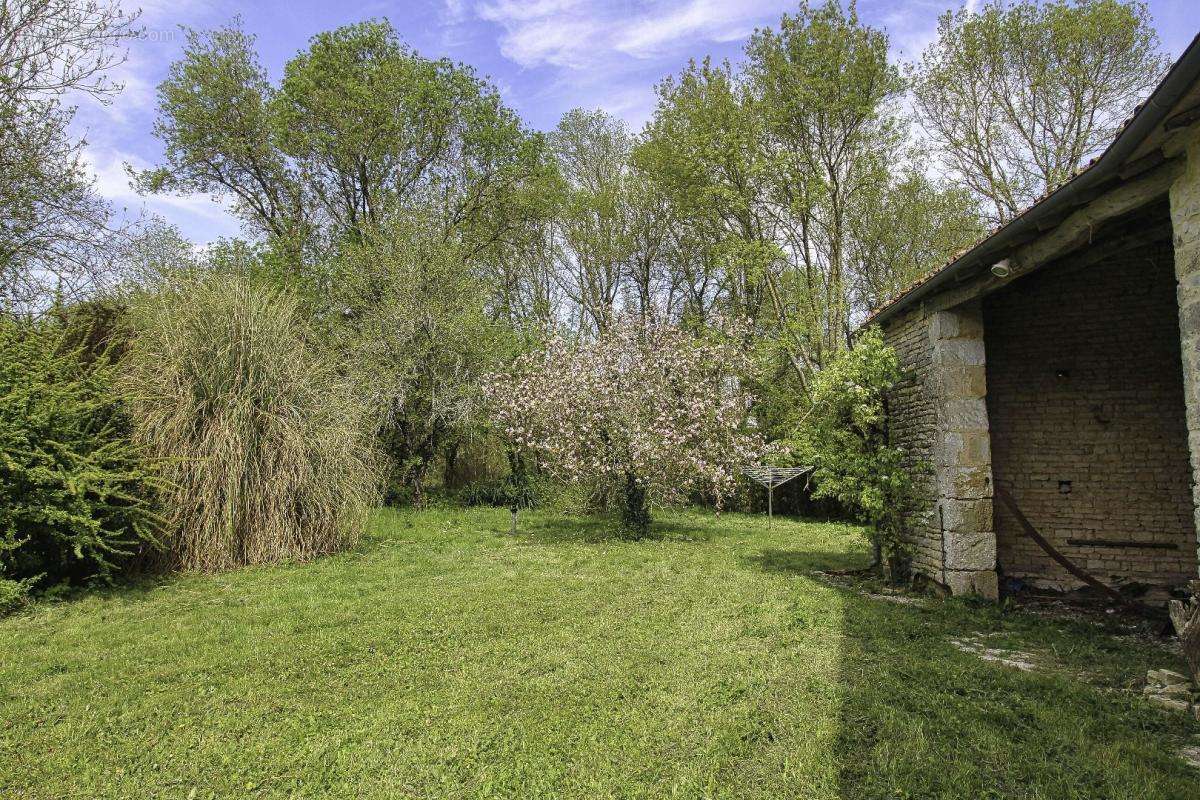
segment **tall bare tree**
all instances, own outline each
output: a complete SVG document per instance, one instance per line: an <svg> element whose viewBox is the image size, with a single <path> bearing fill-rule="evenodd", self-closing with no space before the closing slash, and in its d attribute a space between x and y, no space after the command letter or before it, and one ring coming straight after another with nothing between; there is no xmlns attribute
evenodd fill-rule
<svg viewBox="0 0 1200 800"><path fill-rule="evenodd" d="M1084 161L1109 142L1136 104L1158 83L1169 62L1161 53L1146 4L1121 0L1055 0L1049 2L993 0L975 15L964 9L941 16L937 39L910 69L920 122L949 175L965 183L982 200L991 222L998 224L1012 218L1048 189L1069 177Z"/></svg>
<svg viewBox="0 0 1200 800"><path fill-rule="evenodd" d="M555 262L553 273L576 318L585 327L597 330L605 328L619 309L634 310L646 318L672 312L675 296L667 276L663 254L667 246L667 212L664 198L646 177L633 168L631 159L636 139L623 122L604 112L577 109L566 113L549 138L561 175L561 203L551 225Z"/></svg>
<svg viewBox="0 0 1200 800"><path fill-rule="evenodd" d="M76 109L64 103L64 96L82 94L106 104L122 87L109 79L109 72L124 60L123 43L138 32L135 15L124 12L116 1L74 0L0 0L0 307L26 307L44 304L50 292L69 297L94 283L104 266L110 208L93 190L93 180L83 162L84 141L72 136L68 128Z"/></svg>

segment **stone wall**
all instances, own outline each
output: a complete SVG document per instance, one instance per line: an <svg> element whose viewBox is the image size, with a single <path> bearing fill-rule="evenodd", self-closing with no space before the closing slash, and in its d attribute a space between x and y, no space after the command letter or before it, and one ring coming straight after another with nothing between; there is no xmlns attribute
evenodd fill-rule
<svg viewBox="0 0 1200 800"><path fill-rule="evenodd" d="M899 353L906 376L889 398L892 441L908 450L912 463L932 466L920 479L929 510L911 524L915 569L955 591L995 595L996 570L1065 586L1074 582L1014 527L1015 521L992 506L992 481L1008 488L1035 525L1067 554L1103 578L1173 585L1197 577L1196 529L1200 527L1200 124L1172 133L1162 147L1168 164L1098 198L1100 220L1135 212L1134 201L1143 202L1148 213L1166 215L1151 208L1169 182L1173 242L1097 259L1103 242L1085 245L1090 257L1042 267L1042 238L1021 246L1012 257L1038 271L999 282L982 271L886 319L884 337ZM1066 219L1089 226L1083 232L1091 243L1096 225L1081 209ZM986 306L960 303L984 293ZM1154 231L1131 229L1147 242Z"/></svg>
<svg viewBox="0 0 1200 800"><path fill-rule="evenodd" d="M930 509L911 527L915 569L957 593L996 594L996 566L1003 573L1067 589L1076 583L992 503L992 480L1008 489L1034 524L1064 553L1105 580L1178 585L1196 575L1195 537L1171 248L1166 242L1074 269L1050 265L979 302L931 312L918 305L888 322L884 337L899 353L905 377L889 399L892 441L908 450L914 463L932 467L921 479ZM1200 303L1197 299L1192 350L1200 353ZM1135 547L1106 546L1121 542L1137 542ZM1193 282L1200 296L1200 273Z"/></svg>
<svg viewBox="0 0 1200 800"><path fill-rule="evenodd" d="M914 569L949 588L954 594L973 593L996 597L995 542L992 523L990 455L987 415L983 333L980 305L976 303L927 315L918 307L885 326L885 339L899 354L904 377L889 398L890 435L893 443L906 449L928 501L927 511L910 526Z"/></svg>
<svg viewBox="0 0 1200 800"><path fill-rule="evenodd" d="M936 512L936 481L933 473L919 467L932 464L934 460L934 444L937 433L937 416L935 400L930 383L933 350L931 341L929 320L919 306L907 311L884 326L884 340L896 351L900 360L903 378L888 398L889 433L892 443L905 449L924 495L929 499L928 511L910 525L913 549L913 566L915 570L940 582L943 566L941 532Z"/></svg>
<svg viewBox="0 0 1200 800"><path fill-rule="evenodd" d="M988 410L983 316L980 303L975 301L931 314L929 328L932 356L930 377L937 419L933 466L936 480L938 520L943 552L941 582L955 594L977 593L994 599L997 595L996 540L993 523L991 455Z"/></svg>
<svg viewBox="0 0 1200 800"><path fill-rule="evenodd" d="M1007 489L1032 523L1067 556L1106 582L1130 581L1174 586L1196 576L1195 536L1171 245L1164 242L1126 252L1076 270L1051 264L984 300L987 351L988 417L991 429L992 465L996 485ZM1003 573L1060 588L1072 588L1079 583L1043 553L1003 508L996 509L997 556ZM1137 542L1137 546L1089 546L1081 542Z"/></svg>
<svg viewBox="0 0 1200 800"><path fill-rule="evenodd" d="M1184 398L1194 491L1193 502L1195 527L1200 530L1200 129L1194 128L1183 133L1185 170L1170 189L1170 203L1174 250L1174 262L1177 281L1177 298Z"/></svg>

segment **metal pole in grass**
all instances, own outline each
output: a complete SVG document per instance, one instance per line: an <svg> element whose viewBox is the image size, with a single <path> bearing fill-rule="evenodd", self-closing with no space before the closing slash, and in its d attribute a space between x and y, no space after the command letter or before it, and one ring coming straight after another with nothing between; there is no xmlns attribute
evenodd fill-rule
<svg viewBox="0 0 1200 800"><path fill-rule="evenodd" d="M773 489L801 475L811 471L814 467L774 467L766 465L752 465L743 467L742 471L745 476L767 488L768 492L768 529L771 530L773 526Z"/></svg>

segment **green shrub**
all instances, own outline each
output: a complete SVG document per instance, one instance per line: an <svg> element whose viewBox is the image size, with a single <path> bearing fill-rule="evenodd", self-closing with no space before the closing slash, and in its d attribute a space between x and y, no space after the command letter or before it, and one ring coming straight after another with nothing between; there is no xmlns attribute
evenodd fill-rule
<svg viewBox="0 0 1200 800"><path fill-rule="evenodd" d="M294 296L227 274L186 280L133 302L134 334L126 360L137 439L165 463L164 470L172 485L164 497L170 566L199 570L218 570L241 565L310 558L342 549L356 542L367 511L376 501L379 462L373 447L373 415L325 349L313 342Z"/></svg>
<svg viewBox="0 0 1200 800"><path fill-rule="evenodd" d="M28 597L29 583L25 581L17 581L0 578L0 616L4 616L22 607L27 601Z"/></svg>
<svg viewBox="0 0 1200 800"><path fill-rule="evenodd" d="M812 477L816 487L813 498L832 498L869 526L869 534L877 556L897 579L906 572L909 555L905 532L910 520L924 506L914 477L929 467L888 440L886 394L902 376L897 354L885 344L878 328L870 328L859 337L855 347L833 361L814 377L811 408L804 417L793 444L799 461L815 467Z"/></svg>
<svg viewBox="0 0 1200 800"><path fill-rule="evenodd" d="M543 505L545 488L541 482L520 479L512 474L501 479L479 482L466 487L459 493L460 502L469 507L488 507L528 509Z"/></svg>
<svg viewBox="0 0 1200 800"><path fill-rule="evenodd" d="M95 342L86 353L79 333L53 318L35 322L0 318L0 575L34 589L107 581L156 539L159 521L150 505L155 479L142 453L130 439L115 376L116 369ZM4 596L15 596L19 591L6 586Z"/></svg>

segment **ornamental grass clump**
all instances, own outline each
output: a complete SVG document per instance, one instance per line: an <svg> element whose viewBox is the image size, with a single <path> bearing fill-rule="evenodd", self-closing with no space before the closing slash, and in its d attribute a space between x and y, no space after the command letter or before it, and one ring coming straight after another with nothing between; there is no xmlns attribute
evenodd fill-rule
<svg viewBox="0 0 1200 800"><path fill-rule="evenodd" d="M296 299L284 292L259 286L246 279L224 276L187 281L149 296L135 304L136 334L126 361L136 438L163 461L170 487L163 498L169 536L167 554L170 568L210 571L243 565L307 559L343 549L356 543L367 512L375 502L379 468L373 444L372 414L326 352L311 341Z"/></svg>

